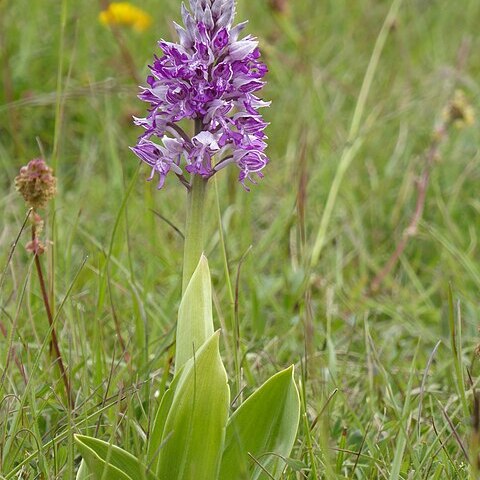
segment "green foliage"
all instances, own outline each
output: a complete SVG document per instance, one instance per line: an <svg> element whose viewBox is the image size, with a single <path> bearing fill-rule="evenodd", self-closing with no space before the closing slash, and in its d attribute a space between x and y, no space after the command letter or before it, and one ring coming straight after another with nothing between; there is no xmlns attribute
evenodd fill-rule
<svg viewBox="0 0 480 480"><path fill-rule="evenodd" d="M296 437L300 413L300 400L293 376L293 366L269 379L238 408L229 420L225 442L225 446L219 478L233 480L252 480L273 478L279 478L285 466L285 462L282 457L289 457ZM251 469L252 458L256 460ZM269 476L265 475L265 470L269 472Z"/></svg>
<svg viewBox="0 0 480 480"><path fill-rule="evenodd" d="M275 375L263 385L228 419L230 395L227 375L219 351L220 331L210 336L196 352L180 366L168 390L164 393L157 411L149 440L147 451L148 462L158 480L183 480L248 479L255 480L266 477L263 472L268 471L270 477L278 478L285 466L284 458L290 454L295 440L299 421L300 407L299 397L293 376L293 366ZM76 435L75 439L90 471L94 474L96 480L118 478L136 478L141 473L145 476L145 469L136 458L118 448L94 438ZM179 317L186 323L189 319L198 325L178 333L187 336L199 331L201 336L205 330L205 325L213 327L211 308L211 283L207 260L203 255L182 300ZM260 465L249 466L251 455ZM182 339L184 345L189 343Z"/></svg>
<svg viewBox="0 0 480 480"><path fill-rule="evenodd" d="M177 327L175 367L177 372L213 334L212 299L210 273L206 257L202 255L198 264L189 282L182 299L179 309Z"/></svg>
<svg viewBox="0 0 480 480"><path fill-rule="evenodd" d="M234 480L253 480L279 477L286 465L298 468L298 463L288 459L296 437L300 412L299 398L291 367L273 376L243 403L227 422L229 397L226 373L218 351L219 332L217 332L202 346L197 355L186 363L163 396L155 419L148 451L149 463L156 472L154 477L135 457L113 445L90 437L76 435L75 439L88 468L96 480L122 479L199 480L229 479ZM76 480L87 478L87 470L83 461Z"/></svg>
<svg viewBox="0 0 480 480"><path fill-rule="evenodd" d="M76 435L75 438L77 446L85 461L89 471L92 473L95 480L154 480L155 476L147 471L146 467L139 462L134 456L118 447L98 439L81 435Z"/></svg>
<svg viewBox="0 0 480 480"><path fill-rule="evenodd" d="M160 450L163 446L162 443L163 435L167 418L171 408L177 384L181 377L179 373L173 380L170 386L163 395L159 406L155 415L152 429L150 434L147 451L148 462L153 465L153 470L157 472L159 468Z"/></svg>
<svg viewBox="0 0 480 480"><path fill-rule="evenodd" d="M172 404L164 425L156 475L161 480L215 479L219 468L225 433L225 429L228 416L229 392L226 373L219 352L219 333L217 332L204 344L195 357L190 359L180 374L180 378L174 390Z"/></svg>
<svg viewBox="0 0 480 480"><path fill-rule="evenodd" d="M94 480L93 474L90 473L88 469L87 465L84 459L82 459L78 471L77 470L76 480Z"/></svg>
<svg viewBox="0 0 480 480"><path fill-rule="evenodd" d="M201 361L213 362L209 365L203 366L199 378L196 373L199 367L197 354L200 347L213 338L212 298L210 273L207 258L203 254L188 284L180 305L177 324L175 369L176 374L169 388L164 394L154 420L148 446L148 460L157 467L153 469L159 473L161 466L161 457L160 453L164 446L163 440L168 439L172 432L165 431L169 413L178 407L180 401L176 392L177 384L192 386L196 395L191 400L197 402L197 381L208 383L211 378L220 382L219 391L224 394L229 394L224 378L226 374L218 356L218 344L217 348L217 356L205 358ZM221 414L223 407L219 403L217 413ZM198 409L199 405L194 404L186 407ZM222 402L222 395L213 399ZM175 444L180 445L177 438ZM207 375L203 380L202 375ZM209 378L208 374L214 376ZM216 393L201 391L205 393ZM182 454L186 453L184 448Z"/></svg>

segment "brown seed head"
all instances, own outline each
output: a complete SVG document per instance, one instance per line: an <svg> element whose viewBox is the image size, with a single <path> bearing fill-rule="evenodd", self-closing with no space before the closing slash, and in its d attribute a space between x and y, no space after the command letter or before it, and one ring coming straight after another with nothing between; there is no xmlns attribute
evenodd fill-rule
<svg viewBox="0 0 480 480"><path fill-rule="evenodd" d="M56 178L53 174L53 171L42 158L32 159L26 166L21 168L19 174L15 179L15 186L29 206L35 209L44 207L50 199L54 197L56 193Z"/></svg>
<svg viewBox="0 0 480 480"><path fill-rule="evenodd" d="M449 104L445 109L443 113L444 120L449 123L453 123L457 127L472 126L475 121L475 113L465 94L462 90L457 90Z"/></svg>
<svg viewBox="0 0 480 480"><path fill-rule="evenodd" d="M36 237L26 245L26 250L29 252L34 254L38 256L42 255L45 251L46 249L44 244Z"/></svg>
<svg viewBox="0 0 480 480"><path fill-rule="evenodd" d="M271 9L275 11L283 14L288 13L289 8L288 1L289 0L269 0L269 4Z"/></svg>

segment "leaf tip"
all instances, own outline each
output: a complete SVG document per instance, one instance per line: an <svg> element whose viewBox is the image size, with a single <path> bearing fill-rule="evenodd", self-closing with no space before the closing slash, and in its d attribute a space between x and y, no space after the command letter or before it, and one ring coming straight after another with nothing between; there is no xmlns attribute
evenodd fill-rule
<svg viewBox="0 0 480 480"><path fill-rule="evenodd" d="M74 434L73 437L75 442L80 444L84 444L83 438L84 440L85 436L80 434Z"/></svg>

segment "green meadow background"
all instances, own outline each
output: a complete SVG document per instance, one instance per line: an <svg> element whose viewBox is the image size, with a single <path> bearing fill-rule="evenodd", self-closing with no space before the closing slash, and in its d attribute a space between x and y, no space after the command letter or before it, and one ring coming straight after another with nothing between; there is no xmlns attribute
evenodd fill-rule
<svg viewBox="0 0 480 480"><path fill-rule="evenodd" d="M289 0L287 13L275 12L266 0L239 0L237 20L251 19L247 31L259 37L263 56L269 67L268 83L261 95L273 103L264 113L269 125L269 163L263 180L248 193L237 183L235 167L220 172L209 185L207 252L213 277L215 322L223 329L222 352L229 373L233 375L233 325L238 315L245 396L277 370L294 363L303 398L300 432L283 479L476 479L480 432L477 390L480 371L477 356L480 297L480 136L478 125L450 129L431 174L423 218L396 266L374 293L368 288L395 248L415 209L417 186L435 126L456 89L462 89L474 108L480 109L480 1L408 0L394 3L399 12L384 23L392 4L386 0ZM0 479L73 479L80 460L73 443L73 433L96 435L141 456L144 439L171 366L176 315L180 299L185 190L172 176L162 191L145 181L150 172L129 150L141 130L132 125L131 115L143 116L147 106L136 98L138 84L124 59L127 50L142 82L159 38L173 39L171 20L179 20L180 1L152 0L134 2L153 16L153 26L143 34L121 27L122 52L112 31L98 22L100 3L93 0L0 0ZM58 176L58 196L44 213L48 251L42 258L54 304L60 346L76 397L76 411L68 412L60 378L49 354L49 329L32 260L24 248L29 238L28 224L19 237L27 209L12 185L20 166L43 154Z"/></svg>

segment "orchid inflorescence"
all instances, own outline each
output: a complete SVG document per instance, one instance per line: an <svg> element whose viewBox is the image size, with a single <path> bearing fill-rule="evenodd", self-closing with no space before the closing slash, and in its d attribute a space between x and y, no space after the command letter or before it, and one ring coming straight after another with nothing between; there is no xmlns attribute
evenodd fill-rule
<svg viewBox="0 0 480 480"><path fill-rule="evenodd" d="M162 188L167 174L172 170L188 188L189 185L183 171L209 178L229 164L234 163L240 169L239 180L245 187L245 180L255 183L254 173L261 178L261 171L269 161L264 151L266 147L264 130L267 125L257 109L270 105L254 94L264 86L262 79L268 70L259 59L260 55L256 39L249 35L240 40L239 36L247 22L232 27L235 11L235 0L190 0L190 11L182 4L183 27L175 23L180 43L173 43L162 40L158 43L164 53L162 57L155 56L153 64L149 66L151 74L147 79L148 86L142 88L139 98L151 105L147 118L135 118L135 123L145 129L132 151L153 169L149 181L158 173L159 177L158 188ZM178 123L185 119L195 120L195 134L191 138ZM154 137L160 139L162 144L156 143Z"/></svg>

